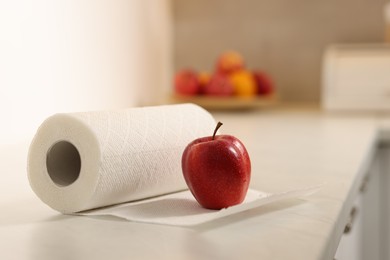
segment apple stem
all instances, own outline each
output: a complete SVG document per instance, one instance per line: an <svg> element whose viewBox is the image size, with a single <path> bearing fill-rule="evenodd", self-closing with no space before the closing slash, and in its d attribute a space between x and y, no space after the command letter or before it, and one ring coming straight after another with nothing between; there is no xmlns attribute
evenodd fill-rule
<svg viewBox="0 0 390 260"><path fill-rule="evenodd" d="M218 130L223 124L224 123L218 122L214 131L212 138L213 141L215 138L216 133Z"/></svg>

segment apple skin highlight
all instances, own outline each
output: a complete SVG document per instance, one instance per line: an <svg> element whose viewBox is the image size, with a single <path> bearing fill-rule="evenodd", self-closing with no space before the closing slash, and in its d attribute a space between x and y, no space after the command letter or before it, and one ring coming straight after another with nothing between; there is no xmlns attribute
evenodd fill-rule
<svg viewBox="0 0 390 260"><path fill-rule="evenodd" d="M184 150L182 158L182 165L183 175L190 190L199 204L205 208L218 210L242 203L245 198L250 183L251 171L251 164L248 152L242 142L234 136L228 135L211 136L199 138L191 142Z"/></svg>

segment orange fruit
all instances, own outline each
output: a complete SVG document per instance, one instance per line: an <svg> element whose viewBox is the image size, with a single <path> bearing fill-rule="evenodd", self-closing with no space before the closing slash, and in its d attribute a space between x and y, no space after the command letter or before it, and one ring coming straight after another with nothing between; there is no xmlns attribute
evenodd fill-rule
<svg viewBox="0 0 390 260"><path fill-rule="evenodd" d="M198 75L198 80L202 88L204 88L204 86L206 86L209 82L211 77L210 73L206 72L200 72Z"/></svg>
<svg viewBox="0 0 390 260"><path fill-rule="evenodd" d="M242 56L237 52L233 51L227 51L223 53L222 53L220 57L218 58L216 66L216 71L219 73L230 74L236 71L240 70L244 68L244 60Z"/></svg>
<svg viewBox="0 0 390 260"><path fill-rule="evenodd" d="M240 70L233 73L229 77L233 85L235 95L242 97L248 97L255 96L256 94L257 88L255 80L251 72L244 70Z"/></svg>

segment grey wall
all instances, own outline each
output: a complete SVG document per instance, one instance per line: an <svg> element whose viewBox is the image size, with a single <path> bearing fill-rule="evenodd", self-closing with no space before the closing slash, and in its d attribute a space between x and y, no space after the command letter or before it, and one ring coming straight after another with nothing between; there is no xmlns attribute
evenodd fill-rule
<svg viewBox="0 0 390 260"><path fill-rule="evenodd" d="M233 49L242 53L246 60L249 67L263 69L269 72L273 76L283 100L300 101L319 101L320 94L321 57L325 47L330 43L383 42L384 26L382 11L385 0L239 0L173 0L174 28L174 58L175 70L185 67L192 67L198 70L212 70L216 58L223 50Z"/></svg>

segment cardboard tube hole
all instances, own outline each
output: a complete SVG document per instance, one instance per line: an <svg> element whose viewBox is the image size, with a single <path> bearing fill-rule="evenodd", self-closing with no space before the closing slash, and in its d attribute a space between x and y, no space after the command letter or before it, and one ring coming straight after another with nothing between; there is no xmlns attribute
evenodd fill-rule
<svg viewBox="0 0 390 260"><path fill-rule="evenodd" d="M81 160L80 155L77 149L74 145L67 141L59 141L51 146L47 153L46 161L46 165L48 173L50 177L55 184L59 186L68 186L75 182L78 178L80 174L81 166Z"/></svg>

